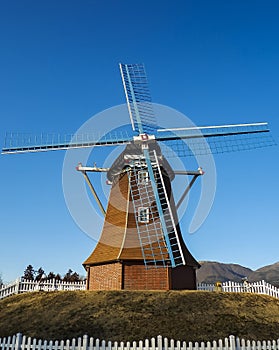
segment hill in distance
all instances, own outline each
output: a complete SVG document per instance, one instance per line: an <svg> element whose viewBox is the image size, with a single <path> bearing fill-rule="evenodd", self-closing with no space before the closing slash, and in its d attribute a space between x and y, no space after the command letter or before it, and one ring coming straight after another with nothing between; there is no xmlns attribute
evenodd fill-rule
<svg viewBox="0 0 279 350"><path fill-rule="evenodd" d="M279 287L279 262L260 268L253 272L248 276L249 280L252 281L264 280L278 287Z"/></svg>
<svg viewBox="0 0 279 350"><path fill-rule="evenodd" d="M177 340L194 341L211 341L225 338L232 334L246 339L263 340L278 339L279 319L279 300L268 296L248 293L234 293L191 291L162 291L158 292L136 291L102 291L98 292L86 291L69 291L65 292L36 292L17 295L0 300L0 337L12 335L19 332L27 336L51 340L69 339L86 335L96 338L114 341L136 341L154 337L159 335Z"/></svg>
<svg viewBox="0 0 279 350"><path fill-rule="evenodd" d="M206 261L200 262L201 266L197 271L197 279L198 283L215 283L218 281L223 282L230 281L241 282L243 278L249 276L253 271L250 269L237 264L228 264L216 262Z"/></svg>
<svg viewBox="0 0 279 350"><path fill-rule="evenodd" d="M230 281L241 282L243 278L247 277L250 282L264 280L269 283L275 286L279 287L279 262L261 268L254 271L246 267L236 264L228 264L210 261L200 261L201 267L197 272L197 279L198 283L215 283L218 281L223 282Z"/></svg>

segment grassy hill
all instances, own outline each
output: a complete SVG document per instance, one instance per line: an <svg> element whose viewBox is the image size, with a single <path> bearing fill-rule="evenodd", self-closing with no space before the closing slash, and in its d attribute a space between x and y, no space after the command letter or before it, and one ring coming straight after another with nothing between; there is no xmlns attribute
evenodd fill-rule
<svg viewBox="0 0 279 350"><path fill-rule="evenodd" d="M42 292L28 293L7 298L0 301L0 337L16 334L20 332L28 336L45 339L64 339L86 335L107 340L137 340L154 337L160 335L179 340L194 341L204 341L223 338L232 334L249 339L279 339L279 300L271 297L259 295L193 291L143 292L111 291L93 292L76 292Z"/></svg>

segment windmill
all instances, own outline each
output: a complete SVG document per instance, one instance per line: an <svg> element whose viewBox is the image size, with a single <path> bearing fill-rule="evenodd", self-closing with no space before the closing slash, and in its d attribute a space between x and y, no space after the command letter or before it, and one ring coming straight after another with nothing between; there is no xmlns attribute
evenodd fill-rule
<svg viewBox="0 0 279 350"><path fill-rule="evenodd" d="M76 135L70 138L57 135L47 136L43 135L37 136L13 134L6 135L6 142L2 153L19 153L91 147L104 147L122 145L126 147L109 168L92 167L79 164L77 168L84 176L105 218L101 235L94 250L83 264L87 272L88 289L196 289L196 270L199 265L187 248L183 240L178 218L177 210L198 177L204 174L201 167L194 171L174 171L167 160L167 151L171 149L172 156L179 157L210 152L214 153L246 149L272 145L267 123L261 123L195 127L187 127L167 129L159 126L154 115L145 70L143 64L120 64L120 70L130 118L131 132L126 134L118 132L110 133L97 137L93 135ZM111 187L107 208L104 209L87 172L106 172L108 181ZM177 173L193 177L176 204L173 196L171 183Z"/></svg>

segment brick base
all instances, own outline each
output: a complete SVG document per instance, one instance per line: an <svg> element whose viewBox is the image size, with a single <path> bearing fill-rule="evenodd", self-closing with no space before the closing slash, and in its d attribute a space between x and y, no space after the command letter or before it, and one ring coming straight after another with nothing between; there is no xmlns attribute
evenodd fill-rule
<svg viewBox="0 0 279 350"><path fill-rule="evenodd" d="M149 290L196 289L196 273L194 268L187 266L181 266L174 268L166 267L150 268L146 269L145 265L141 262L116 262L108 264L92 266L88 267L87 273L88 283L88 289L91 290Z"/></svg>
<svg viewBox="0 0 279 350"><path fill-rule="evenodd" d="M150 268L146 269L145 265L139 264L132 264L126 263L124 266L123 289L130 290L166 290L170 289L169 282L169 277L168 268Z"/></svg>
<svg viewBox="0 0 279 350"><path fill-rule="evenodd" d="M122 290L122 263L111 263L113 264L108 264L89 267L87 271L88 282L88 290Z"/></svg>

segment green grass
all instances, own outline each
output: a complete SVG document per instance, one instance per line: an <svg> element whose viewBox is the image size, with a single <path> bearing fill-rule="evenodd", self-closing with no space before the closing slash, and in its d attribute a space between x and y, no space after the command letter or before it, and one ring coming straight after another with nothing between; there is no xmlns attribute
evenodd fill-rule
<svg viewBox="0 0 279 350"><path fill-rule="evenodd" d="M262 340L279 338L279 300L271 297L245 293L241 294L231 293L184 291L153 292L103 291L97 292L81 291L74 292L42 292L28 293L7 298L0 301L0 338L20 332L25 335L43 339L69 339L87 334L92 337L108 340L129 341L150 338L160 335L178 340L195 341L202 341L215 340L226 337L231 334L248 339Z"/></svg>

